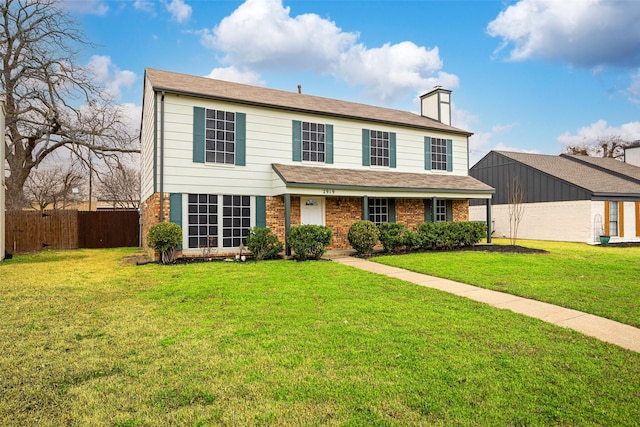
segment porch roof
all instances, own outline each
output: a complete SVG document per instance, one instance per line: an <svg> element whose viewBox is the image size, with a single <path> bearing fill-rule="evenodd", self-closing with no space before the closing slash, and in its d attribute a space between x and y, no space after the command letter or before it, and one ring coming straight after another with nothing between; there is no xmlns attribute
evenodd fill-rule
<svg viewBox="0 0 640 427"><path fill-rule="evenodd" d="M485 195L489 199L494 192L494 188L470 176L461 176L445 174L425 173L410 173L385 170L380 171L371 170L344 169L329 167L321 167L278 164L272 164L273 170L287 186L296 187L345 189L410 192L464 193L468 194Z"/></svg>

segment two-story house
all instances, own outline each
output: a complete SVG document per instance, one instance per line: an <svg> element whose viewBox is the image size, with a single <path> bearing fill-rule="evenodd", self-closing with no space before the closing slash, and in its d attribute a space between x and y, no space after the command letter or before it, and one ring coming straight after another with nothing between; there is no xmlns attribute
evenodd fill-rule
<svg viewBox="0 0 640 427"><path fill-rule="evenodd" d="M438 87L421 98L422 115L413 113L308 95L265 88L170 72L148 69L145 73L141 143L143 240L152 224L168 220L183 226L183 254L198 254L206 247L214 248L220 253L235 253L252 226L270 227L284 243L289 228L301 224L327 225L333 232L332 248L348 248L347 232L351 224L361 219L368 219L376 223L401 222L410 227L426 221L468 221L469 199L490 200L494 189L468 175L468 132L450 125L450 91Z"/></svg>

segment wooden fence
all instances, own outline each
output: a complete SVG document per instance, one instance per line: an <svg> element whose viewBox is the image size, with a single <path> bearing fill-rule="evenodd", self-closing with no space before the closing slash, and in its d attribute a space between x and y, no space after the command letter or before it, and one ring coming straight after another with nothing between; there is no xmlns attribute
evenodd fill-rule
<svg viewBox="0 0 640 427"><path fill-rule="evenodd" d="M35 252L45 249L103 248L112 247L139 246L139 215L137 210L86 211L66 210L53 210L51 211L7 211L5 218L5 237L6 247L9 252L17 254Z"/></svg>

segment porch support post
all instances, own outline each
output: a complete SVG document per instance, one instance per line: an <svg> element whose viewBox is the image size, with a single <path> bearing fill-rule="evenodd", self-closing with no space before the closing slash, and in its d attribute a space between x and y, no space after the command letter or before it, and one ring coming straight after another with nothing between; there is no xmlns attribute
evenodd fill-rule
<svg viewBox="0 0 640 427"><path fill-rule="evenodd" d="M437 213L437 199L438 198L434 197L432 199L432 207L431 205L432 211L432 222L436 222L437 220L436 211Z"/></svg>
<svg viewBox="0 0 640 427"><path fill-rule="evenodd" d="M486 210L487 232L487 242L488 244L492 243L492 216L491 218L492 212L492 204L491 199L486 199Z"/></svg>
<svg viewBox="0 0 640 427"><path fill-rule="evenodd" d="M288 243L288 236L290 231L291 223L291 195L288 193L284 193L284 199L285 233L285 255L290 257L291 253L291 249Z"/></svg>
<svg viewBox="0 0 640 427"><path fill-rule="evenodd" d="M369 196L365 195L362 200L362 219L365 220L369 220L368 197Z"/></svg>

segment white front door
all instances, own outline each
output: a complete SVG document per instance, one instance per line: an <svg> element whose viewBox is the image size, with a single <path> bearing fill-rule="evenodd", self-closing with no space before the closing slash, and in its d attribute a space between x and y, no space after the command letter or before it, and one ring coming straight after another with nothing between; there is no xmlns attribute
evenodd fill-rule
<svg viewBox="0 0 640 427"><path fill-rule="evenodd" d="M301 206L300 208L301 224L321 225L325 225L325 199L322 197L301 197Z"/></svg>

